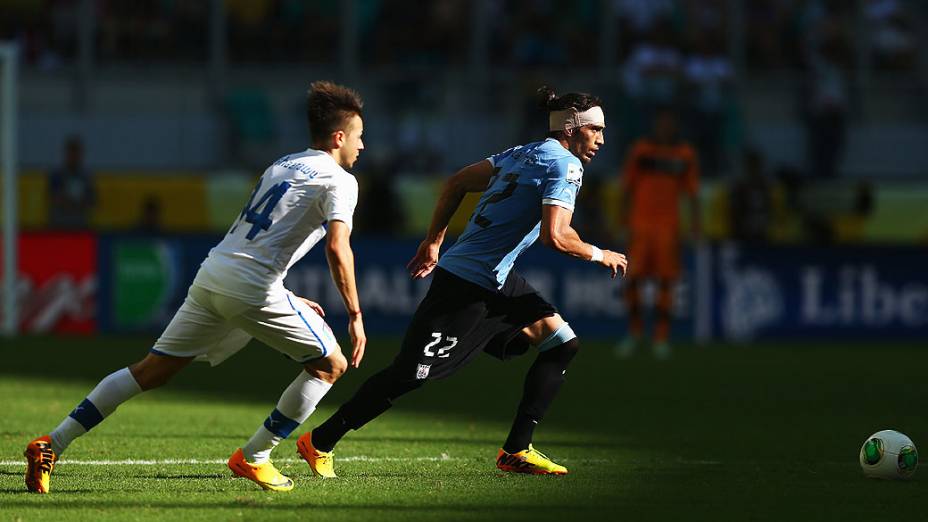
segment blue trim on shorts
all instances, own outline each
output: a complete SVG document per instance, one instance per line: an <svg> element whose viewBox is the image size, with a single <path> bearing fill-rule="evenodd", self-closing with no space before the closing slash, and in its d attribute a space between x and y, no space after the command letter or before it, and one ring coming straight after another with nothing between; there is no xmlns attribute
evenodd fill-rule
<svg viewBox="0 0 928 522"><path fill-rule="evenodd" d="M293 304L288 293L287 298L288 302L293 310L294 310L310 331L316 339L320 345L323 351L322 356L316 358L322 358L327 357L328 351L325 345L317 333L313 329L303 315Z"/></svg>
<svg viewBox="0 0 928 522"><path fill-rule="evenodd" d="M156 348L152 347L148 352L156 355L172 357L177 357L172 355L162 351L156 349Z"/></svg>

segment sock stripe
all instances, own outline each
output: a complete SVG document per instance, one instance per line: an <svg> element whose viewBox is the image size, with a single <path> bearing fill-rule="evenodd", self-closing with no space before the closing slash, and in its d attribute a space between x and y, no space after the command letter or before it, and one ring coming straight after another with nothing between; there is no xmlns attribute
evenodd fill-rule
<svg viewBox="0 0 928 522"><path fill-rule="evenodd" d="M86 398L68 415L73 419L83 426L85 430L89 431L103 420L103 416L98 409L89 399Z"/></svg>
<svg viewBox="0 0 928 522"><path fill-rule="evenodd" d="M270 432L284 439L285 439L299 426L299 422L283 415L279 410L275 408L265 421L264 426Z"/></svg>

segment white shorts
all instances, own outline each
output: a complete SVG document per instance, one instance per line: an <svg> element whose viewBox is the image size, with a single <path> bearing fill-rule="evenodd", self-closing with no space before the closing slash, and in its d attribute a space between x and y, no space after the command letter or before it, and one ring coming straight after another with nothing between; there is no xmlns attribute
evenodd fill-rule
<svg viewBox="0 0 928 522"><path fill-rule="evenodd" d="M151 353L182 357L191 357L217 365L239 351L253 338L257 339L297 362L302 363L327 356L340 350L331 329L319 315L291 292L286 290L271 293L270 304L260 307L248 304L231 297L221 295L196 285L192 285L184 302L152 348Z"/></svg>

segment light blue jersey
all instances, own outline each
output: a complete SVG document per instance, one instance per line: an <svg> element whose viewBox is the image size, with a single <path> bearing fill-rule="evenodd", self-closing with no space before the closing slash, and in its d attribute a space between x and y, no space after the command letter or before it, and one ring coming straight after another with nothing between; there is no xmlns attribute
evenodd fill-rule
<svg viewBox="0 0 928 522"><path fill-rule="evenodd" d="M549 138L543 141L515 147L487 159L494 165L494 174L459 240L439 259L438 266L464 279L489 289L497 290L502 287L517 257L538 239L543 205L557 205L573 211L577 194L582 182L583 167L580 161L557 141Z"/></svg>

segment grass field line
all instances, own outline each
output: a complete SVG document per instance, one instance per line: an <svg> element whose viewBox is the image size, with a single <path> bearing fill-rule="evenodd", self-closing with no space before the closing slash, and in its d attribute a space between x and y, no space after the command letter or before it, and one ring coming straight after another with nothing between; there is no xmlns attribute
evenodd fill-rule
<svg viewBox="0 0 928 522"><path fill-rule="evenodd" d="M99 466L118 465L141 466L174 465L213 465L226 464L228 459L133 459L111 460L91 460L63 459L56 465L76 465ZM435 457L383 457L361 456L350 456L337 458L339 462L436 462L462 460L461 458L451 457L447 455L442 455ZM25 466L25 460L0 460L0 466ZM289 458L273 459L275 463L292 463L305 462L301 459Z"/></svg>

